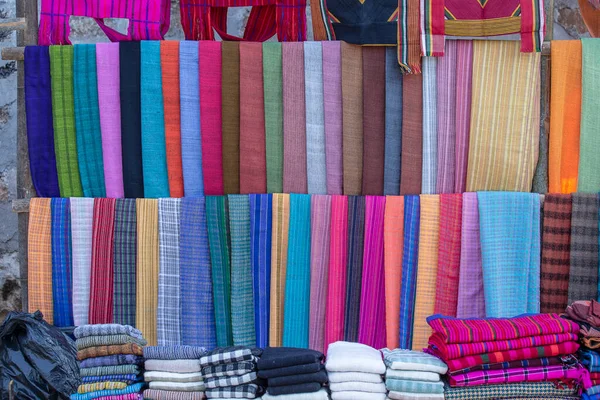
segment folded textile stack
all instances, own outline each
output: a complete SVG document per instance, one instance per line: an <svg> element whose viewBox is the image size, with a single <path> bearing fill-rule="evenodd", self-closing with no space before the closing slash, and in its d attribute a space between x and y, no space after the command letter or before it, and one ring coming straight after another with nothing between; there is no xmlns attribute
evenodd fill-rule
<svg viewBox="0 0 600 400"><path fill-rule="evenodd" d="M320 352L314 350L284 347L274 348L269 347L264 349L258 364L258 377L268 381L267 392L262 399L293 400L328 400L328 392L322 387L327 381L327 374L322 363L324 355Z"/></svg>
<svg viewBox="0 0 600 400"><path fill-rule="evenodd" d="M206 392L207 398L244 398L253 399L261 396L264 392L264 382L257 377L257 364L258 358L262 353L261 349L242 346L230 346L232 347L217 348L212 351L200 359Z"/></svg>
<svg viewBox="0 0 600 400"><path fill-rule="evenodd" d="M589 372L572 356L578 349L577 337L578 325L570 321L562 318L557 314L532 314L513 318L459 319L437 316L429 317L427 321L433 330L428 347L425 351L440 358L448 367L447 384L445 394L446 398L468 398L459 388L472 387L480 385L496 385L490 398L501 399L515 397L511 386L518 383L533 382L550 382L563 384L561 392L556 392L560 387L556 387L552 397L569 398L590 385ZM547 386L534 385L536 390L524 397L548 399ZM488 388L481 388L480 393L487 393Z"/></svg>
<svg viewBox="0 0 600 400"><path fill-rule="evenodd" d="M328 375L332 400L385 400L387 391L382 376L387 371L380 351L363 344L339 341L329 345L325 365Z"/></svg>
<svg viewBox="0 0 600 400"><path fill-rule="evenodd" d="M202 347L179 345L172 346L149 346L144 348L145 367L144 380L150 385L143 393L145 399L160 400L200 400L205 398L205 388L199 359L207 353L206 349Z"/></svg>
<svg viewBox="0 0 600 400"><path fill-rule="evenodd" d="M389 392L388 399L407 400L417 399L438 400L444 400L444 385L439 376L447 373L447 366L438 358L426 353L400 349L390 350L386 348L382 350L386 367L386 387Z"/></svg>
<svg viewBox="0 0 600 400"><path fill-rule="evenodd" d="M113 399L131 400L136 399L142 399L141 393L144 386L141 367L143 363L142 348L147 344L140 331L128 325L110 324L101 324L97 325L83 325L76 328L74 332L77 350L77 358L80 362L80 374L82 378L82 383L78 389L78 393L71 395L71 400L87 400L99 398L108 400Z"/></svg>

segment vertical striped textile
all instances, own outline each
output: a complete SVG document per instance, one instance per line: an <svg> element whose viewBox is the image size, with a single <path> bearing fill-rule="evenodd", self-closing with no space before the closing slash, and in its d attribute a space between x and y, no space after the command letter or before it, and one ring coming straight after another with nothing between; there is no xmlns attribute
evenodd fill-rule
<svg viewBox="0 0 600 400"><path fill-rule="evenodd" d="M540 313L563 313L568 304L568 297L570 262L570 248L572 207L571 194L547 194L544 199L543 212L542 247L540 295Z"/></svg>
<svg viewBox="0 0 600 400"><path fill-rule="evenodd" d="M386 347L390 349L394 349L398 348L399 342L399 329L400 301L402 282L402 267L404 232L404 197L398 196L386 196L384 220L384 261L385 283L386 323ZM395 56L395 52L391 53ZM397 61L395 57L393 61Z"/></svg>
<svg viewBox="0 0 600 400"><path fill-rule="evenodd" d="M159 242L158 199L136 199L136 206L137 238L136 278L136 327L144 334L149 346L157 346L157 318L159 274Z"/></svg>
<svg viewBox="0 0 600 400"><path fill-rule="evenodd" d="M483 318L486 316L485 305L481 249L480 238L479 213L477 197L477 193L464 193L462 201L463 206L462 211L461 238L459 284L458 289L457 311L456 316L459 318Z"/></svg>
<svg viewBox="0 0 600 400"><path fill-rule="evenodd" d="M337 41L323 42L322 47L323 54L322 59L323 89L326 157L327 181L327 194L342 195L343 172L342 157L343 159L342 142L342 87L341 64L341 42Z"/></svg>
<svg viewBox="0 0 600 400"><path fill-rule="evenodd" d="M181 342L185 345L203 346L208 349L216 347L216 336L214 306L212 295L211 269L205 209L205 197L191 198L185 197L181 199L180 220L180 282L181 304Z"/></svg>
<svg viewBox="0 0 600 400"><path fill-rule="evenodd" d="M318 351L324 352L328 283L329 269L330 247L331 217L331 196L325 195L312 195L310 200L311 202L310 206L311 210L310 219L311 250L310 257L310 296L309 329L309 348Z"/></svg>
<svg viewBox="0 0 600 400"><path fill-rule="evenodd" d="M64 327L73 326L72 279L71 225L70 214L70 203L69 198L53 198L51 201L51 219L52 275L53 313L53 321L55 326L60 327Z"/></svg>
<svg viewBox="0 0 600 400"><path fill-rule="evenodd" d="M90 290L92 245L92 235L93 217L94 199L88 198L70 198L71 218L72 267L72 276L73 282L78 282L73 287L73 291L72 295L74 324L76 326L88 324Z"/></svg>
<svg viewBox="0 0 600 400"><path fill-rule="evenodd" d="M437 282L438 256L440 205L440 199L438 195L420 195L420 221L418 251L418 268L416 280L413 333L412 342L412 350L420 351L427 346L428 339L431 334L431 328L426 321L427 317L434 313ZM424 71L426 67L424 62Z"/></svg>
<svg viewBox="0 0 600 400"><path fill-rule="evenodd" d="M347 264L345 305L344 328L344 340L355 342L358 340L362 279L364 247L365 209L365 197L357 196L348 196L348 221Z"/></svg>
<svg viewBox="0 0 600 400"><path fill-rule="evenodd" d="M255 310L253 290L253 277L250 238L250 208L248 195L228 195L229 217L229 222L231 238L231 306L233 345L256 347L255 318L254 314Z"/></svg>
<svg viewBox="0 0 600 400"><path fill-rule="evenodd" d="M179 250L180 222L180 198L164 198L158 200L158 220L159 254L158 295L157 324L157 342L159 346L177 345L181 343L181 335L180 331L181 321L180 292Z"/></svg>
<svg viewBox="0 0 600 400"><path fill-rule="evenodd" d="M102 139L99 110L97 83L96 50L94 44L82 44L73 46L73 86L77 153L81 183L84 196L89 197L106 197L102 147Z"/></svg>
<svg viewBox="0 0 600 400"><path fill-rule="evenodd" d="M180 98L179 53L179 41L160 41L160 50L162 81L163 111L164 115L166 155L170 196L178 198L184 196L181 154Z"/></svg>
<svg viewBox="0 0 600 400"><path fill-rule="evenodd" d="M328 286L327 293L326 319L324 343L324 349L326 350L330 344L344 339L345 299L346 294L347 256L348 212L348 200L346 196L338 195L333 195L331 198L331 211L329 257Z"/></svg>
<svg viewBox="0 0 600 400"><path fill-rule="evenodd" d="M531 189L533 176L538 157L540 101L540 53L521 53L518 41L474 41L473 46L473 59L471 124L466 191L490 190L527 191Z"/></svg>
<svg viewBox="0 0 600 400"><path fill-rule="evenodd" d="M436 193L453 193L455 190L455 154L456 134L455 130L456 126L456 108L457 98L456 94L457 74L457 41L447 41L446 43L444 56L438 59L436 72L437 100L436 108L437 114L437 176Z"/></svg>
<svg viewBox="0 0 600 400"><path fill-rule="evenodd" d="M162 77L159 41L141 41L141 132L144 196L148 198L170 197L166 149L162 87Z"/></svg>
<svg viewBox="0 0 600 400"><path fill-rule="evenodd" d="M49 324L53 323L52 255L52 244L51 240L52 232L51 199L47 198L32 198L30 201L28 235L28 310L30 313L40 310L43 314L45 319Z"/></svg>
<svg viewBox="0 0 600 400"><path fill-rule="evenodd" d="M540 199L539 194L502 192L477 192L480 222L480 231L486 312L486 317L510 317L524 313L539 313L540 285ZM517 302L510 302L505 299L521 299Z"/></svg>
<svg viewBox="0 0 600 400"><path fill-rule="evenodd" d="M392 47L386 48L385 71L385 134L384 169L384 180L383 195L398 195L400 192L400 176L402 137L402 86L403 80L401 70L398 64L396 50Z"/></svg>
<svg viewBox="0 0 600 400"><path fill-rule="evenodd" d="M52 100L49 47L39 46L26 46L24 53L25 60L24 65L24 83L25 97L26 115L30 173L37 195L41 197L59 197L60 195L56 165L52 111Z"/></svg>
<svg viewBox="0 0 600 400"><path fill-rule="evenodd" d="M577 191L580 142L580 138L582 78L582 40L564 40L551 42L552 57L551 70L550 124L548 176L549 193L571 193Z"/></svg>
<svg viewBox="0 0 600 400"><path fill-rule="evenodd" d="M462 213L462 194L441 194L439 200L439 241L437 278L434 313L455 317L457 312L457 307L459 284L461 249ZM448 47L446 47L445 58L449 53Z"/></svg>
<svg viewBox="0 0 600 400"><path fill-rule="evenodd" d="M363 91L363 154L362 195L382 195L384 182L385 124L386 93L385 89L386 85L385 70L385 47L362 47L363 55L362 59L363 67L363 87L368 89Z"/></svg>
<svg viewBox="0 0 600 400"><path fill-rule="evenodd" d="M304 60L303 43L284 43L282 47L282 61L283 125L283 191L287 193L307 193L306 141L306 124L304 78Z"/></svg>
<svg viewBox="0 0 600 400"><path fill-rule="evenodd" d="M79 172L79 164L77 155L74 108L73 77L73 46L49 46L52 95L52 102L55 156L60 192L61 197L82 197L83 193Z"/></svg>
<svg viewBox="0 0 600 400"><path fill-rule="evenodd" d="M582 39L582 81L581 104L580 145L580 149L577 190L580 192L587 192L592 193L600 191L600 177L597 172L600 167L600 160L597 156L596 150L600 144L600 136L597 129L600 123L600 115L597 111L595 105L600 93L600 66L598 62L600 55L600 45L597 41L589 39ZM55 137L56 135L56 123L55 125Z"/></svg>
<svg viewBox="0 0 600 400"><path fill-rule="evenodd" d="M399 348L406 349L412 349L412 337L415 303L415 296L417 275L419 244L420 214L420 200L419 196L404 196L404 235L402 265L402 282L400 300L399 333Z"/></svg>
<svg viewBox="0 0 600 400"><path fill-rule="evenodd" d="M404 195L409 194L421 194L422 169L423 135L422 129L423 123L423 101L422 92L423 88L422 81L423 78L421 74L415 75L403 75L402 100L402 148L400 188L400 194Z"/></svg>
<svg viewBox="0 0 600 400"><path fill-rule="evenodd" d="M282 43L263 43L262 56L263 54L263 72L265 123L266 153L266 159L267 193L278 193L283 192L283 100L282 73Z"/></svg>
<svg viewBox="0 0 600 400"><path fill-rule="evenodd" d="M268 194L253 194L249 196L250 210L250 227L251 253L253 277L254 307L256 342L257 346L263 348L268 346L269 342L270 289L271 269L272 211L272 195Z"/></svg>
<svg viewBox="0 0 600 400"><path fill-rule="evenodd" d="M222 95L221 86L222 82L221 69L221 42L209 41L201 41L199 45L198 57L199 61L200 112L202 152L202 166L204 181L204 192L208 195L223 195L222 139Z"/></svg>
<svg viewBox="0 0 600 400"><path fill-rule="evenodd" d="M216 328L216 343L218 347L224 347L233 345L232 331L231 308L231 280L230 259L227 209L225 196L208 196L205 198L206 206L206 216L212 276L212 287Z"/></svg>
<svg viewBox="0 0 600 400"><path fill-rule="evenodd" d="M284 309L283 346L289 347L308 348L309 344L310 287L310 271L311 237L310 225L311 215L311 196L303 194L290 194L289 238L287 262Z"/></svg>
<svg viewBox="0 0 600 400"><path fill-rule="evenodd" d="M122 157L122 164L124 187L124 196L128 198L143 198L144 192L141 133L141 48L140 42L119 42L119 49L120 60L118 64L124 68L119 68L120 76L121 129Z"/></svg>
<svg viewBox="0 0 600 400"><path fill-rule="evenodd" d="M262 43L240 43L239 47L240 67L240 165L240 193L244 194L257 193L265 193L267 189L265 122L262 59Z"/></svg>
<svg viewBox="0 0 600 400"><path fill-rule="evenodd" d="M200 196L204 194L201 131L200 121L201 117L200 110L200 100L198 50L198 42L182 41L180 45L180 113L181 135L183 179L184 185L184 195L193 197Z"/></svg>
<svg viewBox="0 0 600 400"><path fill-rule="evenodd" d="M222 153L223 171L224 171L223 180L224 194L237 194L240 190L240 80L240 66L239 43L235 42L222 42L222 132L223 142Z"/></svg>
<svg viewBox="0 0 600 400"><path fill-rule="evenodd" d="M347 195L358 195L362 194L363 154L363 70L362 47L341 42L342 110L342 117L343 127L342 131L343 167L343 193Z"/></svg>
<svg viewBox="0 0 600 400"><path fill-rule="evenodd" d="M101 129L105 192L107 197L119 198L124 197L121 134L120 76L119 43L96 43L96 54L97 87L100 125Z"/></svg>
<svg viewBox="0 0 600 400"><path fill-rule="evenodd" d="M365 204L365 225L364 248L360 314L359 337L358 341L378 349L386 346L386 323L385 273L384 266L384 221L386 197L382 196L366 196Z"/></svg>
<svg viewBox="0 0 600 400"><path fill-rule="evenodd" d="M114 274L113 321L119 324L135 326L136 322L136 286L137 230L136 199L117 199L115 203L114 238L114 247L113 251L114 263Z"/></svg>
<svg viewBox="0 0 600 400"><path fill-rule="evenodd" d="M466 188L470 129L471 111L471 96L473 57L473 42L469 40L460 40L456 42L456 100L455 109L456 113L455 118L455 165L454 192L459 193L465 192Z"/></svg>
<svg viewBox="0 0 600 400"><path fill-rule="evenodd" d="M271 287L270 304L269 329L269 346L274 347L278 347L282 346L284 314L284 308L288 251L289 214L290 212L290 194L273 194L272 201L272 231L271 254L271 276L270 283Z"/></svg>
<svg viewBox="0 0 600 400"><path fill-rule="evenodd" d="M572 207L570 249L570 263L568 297L568 303L583 299L595 299L598 294L598 244L599 236L598 232L599 202L597 194L573 193L572 198Z"/></svg>
<svg viewBox="0 0 600 400"><path fill-rule="evenodd" d="M323 52L321 42L304 42L304 49L305 98L306 126L307 180L307 188L309 194L327 194L326 142L325 137L324 104L323 59Z"/></svg>
<svg viewBox="0 0 600 400"><path fill-rule="evenodd" d="M96 198L94 201L93 222L92 245L91 277L90 290L89 324L97 324L112 323L114 314L113 311L113 290L114 285L113 276L113 259L115 204L116 200L107 198Z"/></svg>
<svg viewBox="0 0 600 400"><path fill-rule="evenodd" d="M427 194L432 194L437 193L437 143L438 139L437 124L437 90L438 86L437 79L437 58L431 57L425 57L422 59L423 73L423 144L422 163L423 167L422 172L422 193Z"/></svg>

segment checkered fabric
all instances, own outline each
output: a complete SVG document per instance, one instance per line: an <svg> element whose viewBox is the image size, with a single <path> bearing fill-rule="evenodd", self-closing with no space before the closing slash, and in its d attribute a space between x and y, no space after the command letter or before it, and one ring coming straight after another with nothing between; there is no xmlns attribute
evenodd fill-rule
<svg viewBox="0 0 600 400"><path fill-rule="evenodd" d="M114 242L115 244L113 248L114 256L114 287L113 310L114 322L124 324L135 325L136 321L136 269L137 247L137 230L136 199L117 199L115 203Z"/></svg>
<svg viewBox="0 0 600 400"><path fill-rule="evenodd" d="M255 398L260 395L263 391L261 387L255 384L247 384L238 386L223 388L224 387L208 390L206 391L206 395L208 399L215 398L223 398L227 399L236 398L247 398L251 399Z"/></svg>
<svg viewBox="0 0 600 400"><path fill-rule="evenodd" d="M129 343L127 344L119 345L99 346L86 348L77 352L77 359L81 361L89 358L100 357L109 355L120 354L127 354L142 355L142 347L137 344L133 343Z"/></svg>
<svg viewBox="0 0 600 400"><path fill-rule="evenodd" d="M32 198L30 204L29 222L28 233L28 255L29 265L28 274L29 300L28 304L29 312L34 312L39 309L43 314L46 321L52 325L53 321L52 266L51 229L51 199L43 198Z"/></svg>
<svg viewBox="0 0 600 400"><path fill-rule="evenodd" d="M239 362L207 366L202 369L202 373L205 378L210 378L226 376L242 375L256 370L256 363L257 359L255 356L253 361L245 362Z"/></svg>
<svg viewBox="0 0 600 400"><path fill-rule="evenodd" d="M260 356L262 354L262 350L258 348L252 348L240 346L230 346L232 347L219 348L215 349L208 355L201 358L199 363L203 366L207 366L245 361L254 360L256 356Z"/></svg>
<svg viewBox="0 0 600 400"><path fill-rule="evenodd" d="M215 388L233 386L237 386L253 382L257 379L257 372L252 372L247 374L234 376L230 376L210 378L205 379L206 388L212 389Z"/></svg>
<svg viewBox="0 0 600 400"><path fill-rule="evenodd" d="M96 324L94 325L86 325L78 326L74 331L74 335L76 339L77 339L89 336L114 335L128 335L137 338L143 338L141 331L129 325L111 324Z"/></svg>
<svg viewBox="0 0 600 400"><path fill-rule="evenodd" d="M578 387L569 388L563 385L557 385L553 382L523 382L519 383L496 385L484 385L456 388L452 388L446 382L444 389L444 396L446 400L484 400L496 398L508 398L521 397L547 399L554 397L563 397L575 395L578 391Z"/></svg>

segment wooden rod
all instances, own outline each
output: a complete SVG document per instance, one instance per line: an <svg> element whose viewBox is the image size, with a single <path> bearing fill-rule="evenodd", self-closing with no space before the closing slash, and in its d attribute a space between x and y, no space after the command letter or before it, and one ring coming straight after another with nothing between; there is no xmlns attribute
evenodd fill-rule
<svg viewBox="0 0 600 400"><path fill-rule="evenodd" d="M27 24L25 18L15 18L13 19L6 19L0 20L0 31L22 31L26 29L27 28Z"/></svg>

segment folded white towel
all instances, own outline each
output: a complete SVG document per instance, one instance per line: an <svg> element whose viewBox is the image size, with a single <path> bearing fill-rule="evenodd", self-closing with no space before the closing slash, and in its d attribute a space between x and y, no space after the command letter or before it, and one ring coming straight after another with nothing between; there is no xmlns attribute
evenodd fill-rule
<svg viewBox="0 0 600 400"><path fill-rule="evenodd" d="M444 400L444 394L424 393L414 393L402 392L390 391L388 394L388 398L392 400Z"/></svg>
<svg viewBox="0 0 600 400"><path fill-rule="evenodd" d="M339 383L330 383L329 386L332 392L337 392L352 391L374 393L387 393L386 387L384 383L377 383L355 382L343 382Z"/></svg>
<svg viewBox="0 0 600 400"><path fill-rule="evenodd" d="M383 382L382 376L380 374L357 372L328 372L328 378L329 382L333 383L353 381L358 382L379 383Z"/></svg>
<svg viewBox="0 0 600 400"><path fill-rule="evenodd" d="M145 371L144 374L144 380L148 382L154 381L173 382L178 382L182 383L189 382L203 382L203 378L202 373L198 372L190 373L176 373L160 371Z"/></svg>
<svg viewBox="0 0 600 400"><path fill-rule="evenodd" d="M435 382L440 381L440 375L432 372L416 371L393 370L388 368L386 372L386 378L401 379L407 380L428 381Z"/></svg>
<svg viewBox="0 0 600 400"><path fill-rule="evenodd" d="M385 373L386 368L380 351L363 344L339 341L329 345L327 354L327 358L325 366L328 372L363 372L381 374Z"/></svg>
<svg viewBox="0 0 600 400"><path fill-rule="evenodd" d="M329 400L328 392L324 389L318 390L320 391L309 393L301 393L285 395L279 395L275 396L265 393L262 397L263 400Z"/></svg>
<svg viewBox="0 0 600 400"><path fill-rule="evenodd" d="M386 393L371 393L363 392L347 391L345 392L332 392L331 396L332 400L386 400Z"/></svg>
<svg viewBox="0 0 600 400"><path fill-rule="evenodd" d="M189 382L185 383L177 382L167 382L153 381L149 383L149 388L152 389L172 391L185 391L187 392L192 391L196 391L200 392L205 391L205 386L203 382Z"/></svg>
<svg viewBox="0 0 600 400"><path fill-rule="evenodd" d="M178 373L184 373L201 372L201 368L200 361L192 359L170 360L158 360L150 359L145 361L144 365L146 370L153 371L158 371Z"/></svg>

